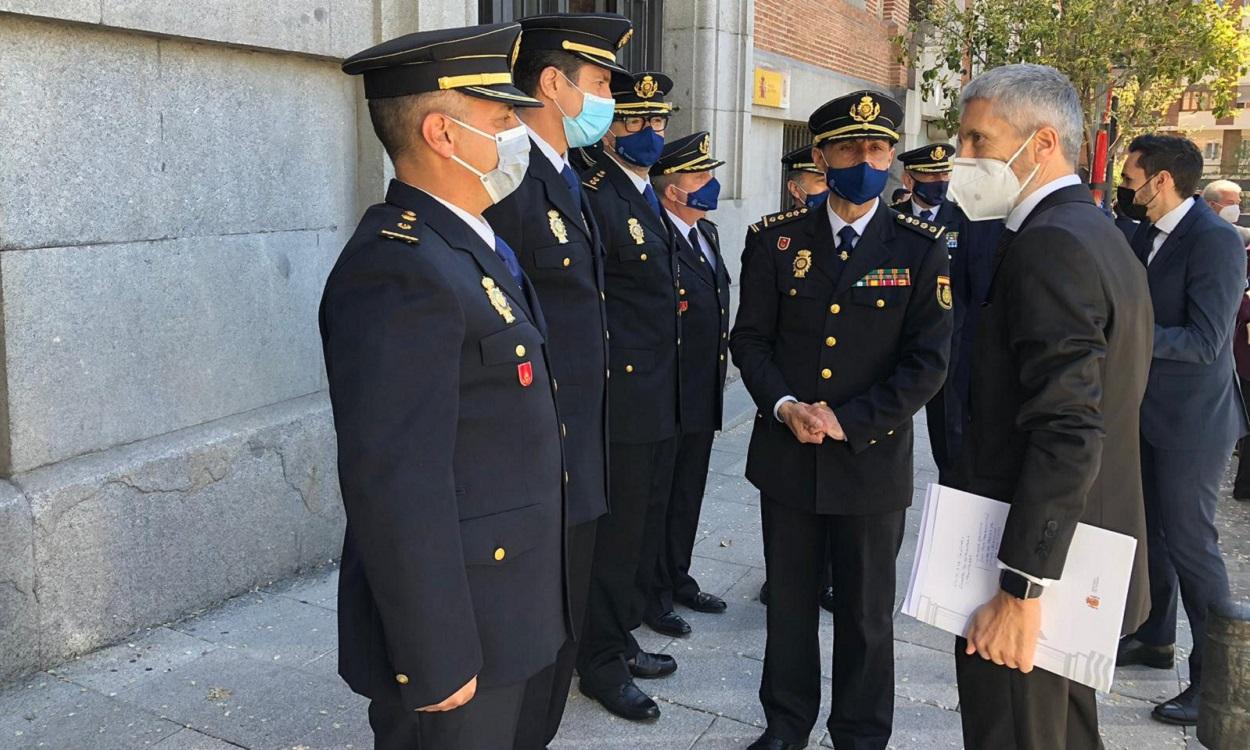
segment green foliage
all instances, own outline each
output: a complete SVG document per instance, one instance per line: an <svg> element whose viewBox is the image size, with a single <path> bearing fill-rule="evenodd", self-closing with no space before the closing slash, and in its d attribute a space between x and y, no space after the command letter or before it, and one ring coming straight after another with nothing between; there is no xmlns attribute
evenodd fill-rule
<svg viewBox="0 0 1250 750"><path fill-rule="evenodd" d="M1250 35L1241 29L1245 10L1217 0L967 0L962 8L951 0L917 0L913 4L913 20L906 33L893 39L901 61L916 70L922 94L929 101L942 94L949 103L944 113L946 127L953 131L958 121L958 94L962 81L977 72L1004 64L1023 62L1051 65L1066 74L1077 88L1084 106L1087 136L1092 138L1102 118L1108 87L1119 97L1120 140L1154 127L1189 84L1202 83L1210 92L1215 116L1227 115L1236 101L1238 81L1250 65Z"/></svg>

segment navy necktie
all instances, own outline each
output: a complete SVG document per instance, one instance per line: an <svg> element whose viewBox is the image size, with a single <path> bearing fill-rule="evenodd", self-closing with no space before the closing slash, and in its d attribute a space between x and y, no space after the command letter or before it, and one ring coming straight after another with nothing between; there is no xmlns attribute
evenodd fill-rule
<svg viewBox="0 0 1250 750"><path fill-rule="evenodd" d="M652 185L648 182L643 191L643 195L648 204L650 205L658 218L662 218L662 211L657 197Z"/></svg>
<svg viewBox="0 0 1250 750"><path fill-rule="evenodd" d="M714 258L704 250L700 243L699 231L696 227L692 227L688 236L689 241L694 250L701 255L712 268L714 272L716 269L716 264Z"/></svg>
<svg viewBox="0 0 1250 750"><path fill-rule="evenodd" d="M1145 265L1149 265L1149 257L1153 250L1154 242L1160 231L1156 226L1150 225L1144 232L1139 230L1134 236L1132 245L1135 252L1141 262Z"/></svg>
<svg viewBox="0 0 1250 750"><path fill-rule="evenodd" d="M919 217L923 220L927 222L933 221L933 209L923 210L922 211Z"/></svg>
<svg viewBox="0 0 1250 750"><path fill-rule="evenodd" d="M858 234L851 225L845 225L837 234L839 241L838 249L848 254L853 251L855 242L858 237Z"/></svg>
<svg viewBox="0 0 1250 750"><path fill-rule="evenodd" d="M573 198L575 204L580 208L581 202L581 196L580 181L570 166L566 164L562 169L560 173L566 184Z"/></svg>
<svg viewBox="0 0 1250 750"><path fill-rule="evenodd" d="M524 278L515 253L502 237L495 235L496 246L495 250L500 257L520 288L525 289Z"/></svg>

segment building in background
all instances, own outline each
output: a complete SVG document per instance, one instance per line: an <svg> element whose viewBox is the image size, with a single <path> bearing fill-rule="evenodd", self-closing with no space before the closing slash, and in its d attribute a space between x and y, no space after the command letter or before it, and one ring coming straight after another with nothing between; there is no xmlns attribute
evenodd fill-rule
<svg viewBox="0 0 1250 750"><path fill-rule="evenodd" d="M1240 81L1237 104L1229 116L1217 119L1211 111L1210 94L1200 85L1190 87L1166 114L1166 126L1186 135L1197 144L1204 157L1204 182L1222 178L1236 181L1243 186L1243 211L1247 211L1247 198L1250 194L1250 74Z"/></svg>
<svg viewBox="0 0 1250 750"><path fill-rule="evenodd" d="M281 3L229 0L191 6L170 0L0 0L0 363L0 593L0 680L45 667L337 555L343 527L332 426L315 316L324 279L365 206L380 200L390 168L371 130L359 83L339 71L341 58L401 33L556 11L614 11L633 17L637 28L625 60L634 68L662 68L676 80L674 135L709 129L728 164L719 173L726 190L717 214L732 275L738 277L736 242L751 221L780 207L782 154L807 139L805 119L820 103L858 88L879 88L908 103L903 149L923 141L938 108L922 110L888 42L908 21L905 0L285 0Z"/></svg>

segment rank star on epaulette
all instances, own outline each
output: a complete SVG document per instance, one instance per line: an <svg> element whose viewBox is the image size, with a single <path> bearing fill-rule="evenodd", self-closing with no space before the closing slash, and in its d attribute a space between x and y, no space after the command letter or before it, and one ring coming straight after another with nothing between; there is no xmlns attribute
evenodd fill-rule
<svg viewBox="0 0 1250 750"><path fill-rule="evenodd" d="M583 182L583 186L589 189L598 191L599 184L606 175L607 174L606 170L600 170L589 179L584 181Z"/></svg>

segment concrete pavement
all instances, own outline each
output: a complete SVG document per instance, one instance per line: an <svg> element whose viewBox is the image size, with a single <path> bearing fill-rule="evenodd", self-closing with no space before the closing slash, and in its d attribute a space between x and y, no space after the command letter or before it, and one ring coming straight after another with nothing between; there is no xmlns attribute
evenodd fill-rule
<svg viewBox="0 0 1250 750"><path fill-rule="evenodd" d="M65 750L228 750L344 750L372 748L363 699L351 693L336 676L336 567L328 563L297 578L267 586L182 621L137 633L123 643L0 689L0 748ZM720 616L681 611L694 627L692 636L675 640L642 629L639 639L646 648L675 655L680 670L668 679L639 683L659 700L663 715L655 724L640 725L616 719L574 690L555 748L722 750L745 748L762 730L764 719L757 697L765 635L765 608L755 599L764 576L757 494L743 478L752 411L741 384L731 385L728 401L733 423L716 441L693 570L702 587L727 599L730 609ZM957 748L962 746L950 637L900 615L896 617L896 712L892 748ZM1131 749L1200 747L1191 732L1158 724L1148 717L1153 703L1178 693L1186 672L1183 662L1176 670L1121 669L1112 694L1100 697L1100 715L1107 747ZM1250 593L1250 503L1221 502L1219 521L1234 591L1243 597ZM826 693L812 747L830 747L822 723L827 715L832 624L829 614L821 613ZM922 423L916 440L917 499L936 475ZM900 602L913 555L919 507L908 512L908 533L897 569ZM1183 647L1189 643L1182 621Z"/></svg>

